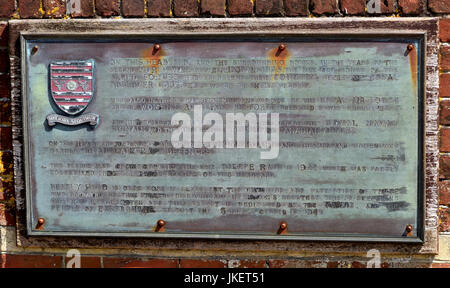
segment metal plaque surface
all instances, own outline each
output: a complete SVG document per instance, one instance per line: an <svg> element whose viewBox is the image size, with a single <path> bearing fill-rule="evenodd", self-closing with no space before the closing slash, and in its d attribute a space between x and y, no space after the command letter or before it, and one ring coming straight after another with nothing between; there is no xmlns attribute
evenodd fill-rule
<svg viewBox="0 0 450 288"><path fill-rule="evenodd" d="M28 234L39 235L233 238L246 239L283 239L421 241L423 224L423 153L422 149L423 79L423 35L406 35L390 38L373 35L322 35L318 37L266 35L225 36L213 35L193 37L133 36L122 38L67 35L63 38L29 34L22 38L25 144L26 162Z"/></svg>

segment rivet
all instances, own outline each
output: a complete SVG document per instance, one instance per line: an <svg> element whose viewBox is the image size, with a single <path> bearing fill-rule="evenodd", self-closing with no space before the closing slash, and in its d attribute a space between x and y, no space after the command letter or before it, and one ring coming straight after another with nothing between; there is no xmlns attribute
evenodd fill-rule
<svg viewBox="0 0 450 288"><path fill-rule="evenodd" d="M281 234L282 234L286 233L287 227L288 229L288 225L286 221L282 221L279 226L278 232L276 233Z"/></svg>
<svg viewBox="0 0 450 288"><path fill-rule="evenodd" d="M159 44L154 44L153 48L153 52L154 54L158 52L161 48L161 45Z"/></svg>
<svg viewBox="0 0 450 288"><path fill-rule="evenodd" d="M155 232L162 232L164 231L164 227L166 223L164 220L161 219L157 221L157 225L155 229Z"/></svg>
<svg viewBox="0 0 450 288"><path fill-rule="evenodd" d="M412 232L413 230L413 226L409 224L407 225L406 226L405 232L406 231L408 233Z"/></svg>
<svg viewBox="0 0 450 288"><path fill-rule="evenodd" d="M36 229L41 230L43 230L45 222L45 219L43 218L39 218L37 221Z"/></svg>
<svg viewBox="0 0 450 288"><path fill-rule="evenodd" d="M38 46L34 46L32 49L31 53L34 55L35 54L36 54L39 48Z"/></svg>
<svg viewBox="0 0 450 288"><path fill-rule="evenodd" d="M412 44L408 44L407 46L407 50L410 51L411 51L416 47Z"/></svg>
<svg viewBox="0 0 450 288"><path fill-rule="evenodd" d="M280 51L284 51L286 49L286 45L284 44L280 44L278 48Z"/></svg>

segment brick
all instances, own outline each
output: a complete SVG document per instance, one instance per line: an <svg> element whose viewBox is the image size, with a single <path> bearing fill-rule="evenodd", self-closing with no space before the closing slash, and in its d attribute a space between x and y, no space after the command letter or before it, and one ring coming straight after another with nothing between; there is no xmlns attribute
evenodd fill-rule
<svg viewBox="0 0 450 288"><path fill-rule="evenodd" d="M13 156L12 152L0 152L0 178L2 181L6 181L13 180L8 178L10 174L11 178L12 177L13 169Z"/></svg>
<svg viewBox="0 0 450 288"><path fill-rule="evenodd" d="M232 16L249 16L253 14L253 1L251 0L228 0L228 13Z"/></svg>
<svg viewBox="0 0 450 288"><path fill-rule="evenodd" d="M122 10L123 16L128 17L144 17L145 15L145 5L144 0L122 0Z"/></svg>
<svg viewBox="0 0 450 288"><path fill-rule="evenodd" d="M443 152L450 152L450 129L442 129L444 128L440 129L440 139L439 137L440 143L440 151Z"/></svg>
<svg viewBox="0 0 450 288"><path fill-rule="evenodd" d="M45 12L44 17L49 18L61 18L65 16L66 10L66 4L67 6L66 0L43 0L43 4L44 10Z"/></svg>
<svg viewBox="0 0 450 288"><path fill-rule="evenodd" d="M11 201L13 200L14 190L13 181L11 180L13 175L11 174L8 175L8 180L7 182L3 180L0 179L0 201Z"/></svg>
<svg viewBox="0 0 450 288"><path fill-rule="evenodd" d="M439 22L439 36L441 41L444 42L450 42L450 18L446 19L440 19Z"/></svg>
<svg viewBox="0 0 450 288"><path fill-rule="evenodd" d="M171 15L171 1L169 0L148 0L147 4L148 6L147 11L147 15L151 17L170 17Z"/></svg>
<svg viewBox="0 0 450 288"><path fill-rule="evenodd" d="M11 106L10 101L0 101L0 125L11 125Z"/></svg>
<svg viewBox="0 0 450 288"><path fill-rule="evenodd" d="M366 6L366 0L341 0L340 4L341 10L346 15L364 15Z"/></svg>
<svg viewBox="0 0 450 288"><path fill-rule="evenodd" d="M450 268L450 263L432 263L431 268Z"/></svg>
<svg viewBox="0 0 450 288"><path fill-rule="evenodd" d="M412 15L416 15L421 13L423 9L422 8L422 4L420 0L398 0L398 6L401 11L403 14Z"/></svg>
<svg viewBox="0 0 450 288"><path fill-rule="evenodd" d="M367 10L365 11L369 14L385 14L392 13L394 12L395 4L396 0L381 0L379 10L377 11L375 3L379 0L367 0L366 5Z"/></svg>
<svg viewBox="0 0 450 288"><path fill-rule="evenodd" d="M12 152L0 152L0 201L5 204L12 206L14 205L14 201L13 194L14 196L13 177L14 177L13 170L13 156Z"/></svg>
<svg viewBox="0 0 450 288"><path fill-rule="evenodd" d="M10 88L9 75L5 74L1 75L0 76L0 98L10 98Z"/></svg>
<svg viewBox="0 0 450 288"><path fill-rule="evenodd" d="M450 206L450 181L440 181L439 184L439 203L442 205ZM447 173L450 174L450 157L447 157L446 162L449 162L445 165L447 165ZM441 158L443 157L442 155Z"/></svg>
<svg viewBox="0 0 450 288"><path fill-rule="evenodd" d="M359 261L353 261L351 264L351 268L366 268L366 264Z"/></svg>
<svg viewBox="0 0 450 288"><path fill-rule="evenodd" d="M439 208L439 223L440 221L439 230L441 232L450 232L450 208L444 206Z"/></svg>
<svg viewBox="0 0 450 288"><path fill-rule="evenodd" d="M7 150L11 150L12 148L12 132L11 127L0 127L0 151Z"/></svg>
<svg viewBox="0 0 450 288"><path fill-rule="evenodd" d="M328 265L326 262L317 260L269 260L269 268L320 268L325 267Z"/></svg>
<svg viewBox="0 0 450 288"><path fill-rule="evenodd" d="M428 0L428 6L431 11L435 13L450 13L450 0Z"/></svg>
<svg viewBox="0 0 450 288"><path fill-rule="evenodd" d="M95 10L98 16L107 17L115 16L119 15L119 2L116 0L96 0L95 3Z"/></svg>
<svg viewBox="0 0 450 288"><path fill-rule="evenodd" d="M0 72L4 73L8 73L9 67L9 57L8 52L5 48L4 50L0 50Z"/></svg>
<svg viewBox="0 0 450 288"><path fill-rule="evenodd" d="M174 6L174 11L173 9L174 16L179 17L194 17L199 16L199 12L198 1L196 0L173 0Z"/></svg>
<svg viewBox="0 0 450 288"><path fill-rule="evenodd" d="M268 263L269 268L295 268L295 261L287 260L269 260Z"/></svg>
<svg viewBox="0 0 450 288"><path fill-rule="evenodd" d="M101 259L100 257L90 256L81 256L80 259L80 267L78 268L101 268ZM74 258L72 257L65 257L65 268L75 268L74 265L75 264L69 263L72 265L69 267L66 265Z"/></svg>
<svg viewBox="0 0 450 288"><path fill-rule="evenodd" d="M4 24L0 25L0 47L7 47L8 45L8 24Z"/></svg>
<svg viewBox="0 0 450 288"><path fill-rule="evenodd" d="M308 14L308 4L307 0L284 0L283 4L284 4L285 15L293 17L298 16L307 16Z"/></svg>
<svg viewBox="0 0 450 288"><path fill-rule="evenodd" d="M395 0L384 0L382 1L381 2L381 12L384 14L391 13L395 12Z"/></svg>
<svg viewBox="0 0 450 288"><path fill-rule="evenodd" d="M440 111L439 118L439 123L442 125L450 125L450 101L448 100L444 100L440 102L440 108L439 113Z"/></svg>
<svg viewBox="0 0 450 288"><path fill-rule="evenodd" d="M450 70L450 47L446 46L448 47L443 46L440 50L440 69L446 70Z"/></svg>
<svg viewBox="0 0 450 288"><path fill-rule="evenodd" d="M225 15L226 0L202 0L200 3L201 13L205 15L215 16L219 16L224 17Z"/></svg>
<svg viewBox="0 0 450 288"><path fill-rule="evenodd" d="M255 7L256 15L261 16L279 16L283 14L283 5L282 0L255 0Z"/></svg>
<svg viewBox="0 0 450 288"><path fill-rule="evenodd" d="M10 207L7 205L3 203L0 203L0 226L15 226L15 219L14 212L14 208Z"/></svg>
<svg viewBox="0 0 450 288"><path fill-rule="evenodd" d="M15 0L1 0L0 3L0 17L3 18L8 18L12 16L15 10Z"/></svg>
<svg viewBox="0 0 450 288"><path fill-rule="evenodd" d="M262 260L229 260L228 263L228 268L266 268L266 261Z"/></svg>
<svg viewBox="0 0 450 288"><path fill-rule="evenodd" d="M440 97L450 97L450 74L446 73L444 73L440 75Z"/></svg>
<svg viewBox="0 0 450 288"><path fill-rule="evenodd" d="M180 268L226 268L227 266L227 261L222 260L222 261L218 260L214 260L196 259L181 259L180 262Z"/></svg>
<svg viewBox="0 0 450 288"><path fill-rule="evenodd" d="M67 13L76 18L86 18L95 16L94 9L94 1L92 0L68 0L67 9Z"/></svg>
<svg viewBox="0 0 450 288"><path fill-rule="evenodd" d="M339 262L335 261L329 261L331 262L327 262L327 268L339 268Z"/></svg>
<svg viewBox="0 0 450 288"><path fill-rule="evenodd" d="M322 14L335 14L337 11L337 5L335 0L311 0L310 3L311 7L311 11L312 13L321 15Z"/></svg>
<svg viewBox="0 0 450 288"><path fill-rule="evenodd" d="M148 259L126 258L115 258L103 257L103 264L104 268L178 268L178 260L174 259Z"/></svg>
<svg viewBox="0 0 450 288"><path fill-rule="evenodd" d="M40 0L19 0L18 4L19 12L21 18L42 18L44 12L41 8L40 4Z"/></svg>
<svg viewBox="0 0 450 288"><path fill-rule="evenodd" d="M0 256L0 267L5 268L61 268L62 264L62 256L34 255L18 255L4 254Z"/></svg>

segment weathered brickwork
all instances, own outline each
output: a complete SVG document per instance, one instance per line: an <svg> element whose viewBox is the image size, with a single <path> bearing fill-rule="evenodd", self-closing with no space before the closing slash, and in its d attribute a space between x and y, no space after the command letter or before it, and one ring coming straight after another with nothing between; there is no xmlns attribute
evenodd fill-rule
<svg viewBox="0 0 450 288"><path fill-rule="evenodd" d="M173 0L148 0L147 3L147 15L150 17L170 17L172 14L172 10L171 6Z"/></svg>
<svg viewBox="0 0 450 288"><path fill-rule="evenodd" d="M11 108L11 95L10 68L8 50L8 26L6 21L10 19L60 19L67 22L72 18L108 18L112 19L129 18L169 18L202 17L250 17L310 17L314 18L363 16L370 17L409 17L440 17L439 28L440 47L436 53L439 53L439 85L435 84L439 94L439 138L435 144L439 146L439 190L439 216L435 216L441 239L447 239L450 231L450 0L382 0L378 12L366 4L375 2L370 0L202 0L4 0L0 0L0 48L0 221L1 247L7 250L1 251L0 267L65 267L71 263L64 249L33 251L16 246L15 229L16 224L13 159L13 150ZM291 257L275 256L254 258L242 257L236 259L225 256L200 256L204 251L195 256L174 257L174 253L164 257L148 256L146 251L125 253L121 250L96 250L89 251L81 259L81 267L97 268L136 267L242 267L269 268L296 267L365 268L368 260L363 253L345 255L295 256ZM381 268L405 267L450 267L449 251L434 263L434 256L406 260L400 256L382 259Z"/></svg>
<svg viewBox="0 0 450 288"><path fill-rule="evenodd" d="M65 16L66 12L66 8L67 4L66 0L43 0L43 8L45 12L44 17L47 18L61 18Z"/></svg>
<svg viewBox="0 0 450 288"><path fill-rule="evenodd" d="M440 135L441 152L440 163L440 180L442 181L440 184L439 202L440 206L439 228L441 232L450 232L450 219L449 214L450 200L449 202L450 194L450 166L450 157L448 153L450 152L450 134L448 133L450 128L450 75L450 19L441 19L440 24L440 39L442 43L440 50L440 69L441 73L440 78L440 96L441 98L439 119L441 132ZM450 6L450 1L444 0L440 1L429 1L429 6L432 11L444 11L446 7L448 13Z"/></svg>
<svg viewBox="0 0 450 288"><path fill-rule="evenodd" d="M124 17L144 17L145 13L145 1L143 0L123 0L121 1L122 9L122 13Z"/></svg>

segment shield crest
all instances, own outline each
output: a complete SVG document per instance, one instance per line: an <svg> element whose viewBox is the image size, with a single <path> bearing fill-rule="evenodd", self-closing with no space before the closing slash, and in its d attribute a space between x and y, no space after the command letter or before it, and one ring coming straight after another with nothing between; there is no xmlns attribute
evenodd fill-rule
<svg viewBox="0 0 450 288"><path fill-rule="evenodd" d="M94 97L94 60L87 60L85 61L58 61L50 63L50 85L51 95L55 103L61 111L69 115L75 115L80 113L85 110Z"/></svg>

